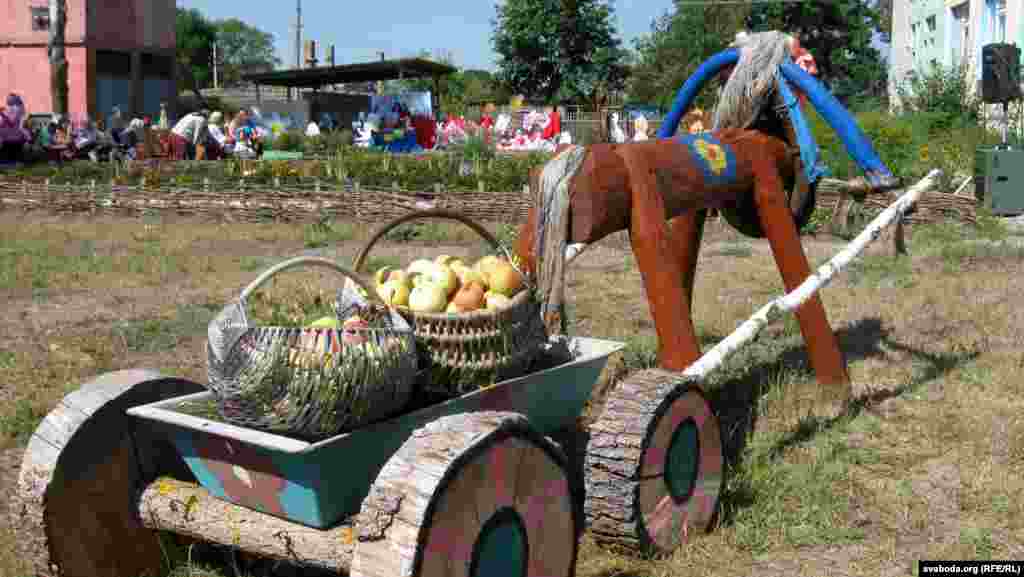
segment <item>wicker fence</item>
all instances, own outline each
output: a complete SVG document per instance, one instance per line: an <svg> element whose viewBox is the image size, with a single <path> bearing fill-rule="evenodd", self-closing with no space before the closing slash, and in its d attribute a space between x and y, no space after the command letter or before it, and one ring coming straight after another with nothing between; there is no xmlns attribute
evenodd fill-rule
<svg viewBox="0 0 1024 577"><path fill-rule="evenodd" d="M522 222L532 201L528 188L513 192L472 191L446 191L436 184L433 191L407 191L396 186L389 190L362 187L358 182L342 184L311 179L301 184L266 185L241 179L233 181L206 181L200 186L130 185L93 181L86 185L55 184L29 181L0 181L0 210L40 210L59 213L106 213L132 215L161 212L218 220L243 221L314 221L323 217L372 223L404 214L410 211L435 208L458 211L478 221L500 223ZM911 224L951 219L971 223L976 221L976 201L973 197L936 192L922 197L915 213L906 219ZM844 215L857 210L869 216L878 213L891 203L892 195L870 195L861 203L843 194L837 181L826 180L819 189L818 206Z"/></svg>
<svg viewBox="0 0 1024 577"><path fill-rule="evenodd" d="M358 182L347 185L321 183L315 180L307 185L255 186L240 179L231 186L226 182L207 182L199 188L116 184L92 181L89 185L54 184L25 181L18 183L0 181L0 210L44 210L48 212L138 215L157 212L200 217L205 219L240 221L313 221L324 217L359 222L378 222L401 215L413 210L438 209L456 210L476 220L486 222L521 222L530 206L530 192L525 188L518 192L443 192L438 186L434 192L412 192L399 189L385 190L363 188Z"/></svg>

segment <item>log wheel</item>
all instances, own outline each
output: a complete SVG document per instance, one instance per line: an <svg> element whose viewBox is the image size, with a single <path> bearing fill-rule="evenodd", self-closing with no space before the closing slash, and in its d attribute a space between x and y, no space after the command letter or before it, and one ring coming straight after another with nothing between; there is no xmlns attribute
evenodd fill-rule
<svg viewBox="0 0 1024 577"><path fill-rule="evenodd" d="M523 415L505 412L481 412L445 416L417 431L383 467L356 520L357 540L351 572L352 577L402 576L531 577L571 575L574 569L579 524L562 450L533 430Z"/></svg>
<svg viewBox="0 0 1024 577"><path fill-rule="evenodd" d="M669 553L686 542L691 533L709 531L716 510L722 482L723 457L719 424L699 387L681 379L678 374L656 369L637 372L617 385L610 393L601 416L591 427L585 466L587 496L584 507L591 532L598 541L616 543L655 553Z"/></svg>
<svg viewBox="0 0 1024 577"><path fill-rule="evenodd" d="M162 376L157 372L146 370L125 370L105 374L67 395L36 429L25 452L17 492L10 507L13 524L23 534L18 543L19 554L33 565L33 575L137 577L158 574L162 558L157 532L144 527L134 508L135 494L160 473L189 475L175 449L124 413L128 407L201 391L203 387L190 381Z"/></svg>

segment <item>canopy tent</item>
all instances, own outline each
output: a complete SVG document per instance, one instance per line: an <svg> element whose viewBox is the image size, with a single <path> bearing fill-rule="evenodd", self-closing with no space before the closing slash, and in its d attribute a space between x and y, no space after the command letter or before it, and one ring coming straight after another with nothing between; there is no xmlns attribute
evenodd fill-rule
<svg viewBox="0 0 1024 577"><path fill-rule="evenodd" d="M259 85L316 88L334 84L368 82L412 78L434 77L436 83L438 77L456 72L456 68L448 65L421 58L385 60L353 64L294 69L248 74L243 75L243 80Z"/></svg>

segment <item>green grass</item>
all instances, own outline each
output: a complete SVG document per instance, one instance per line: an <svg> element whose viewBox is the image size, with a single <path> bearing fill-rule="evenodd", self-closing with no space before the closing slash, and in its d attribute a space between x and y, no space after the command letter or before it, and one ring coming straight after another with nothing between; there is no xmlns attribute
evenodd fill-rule
<svg viewBox="0 0 1024 577"><path fill-rule="evenodd" d="M303 232L304 245L308 248L322 248L334 244L352 240L355 236L355 227L349 223L344 223L324 221L306 225Z"/></svg>
<svg viewBox="0 0 1024 577"><path fill-rule="evenodd" d="M847 273L851 284L905 289L913 287L916 282L913 276L913 262L911 258L906 256L868 255L851 262L847 269Z"/></svg>
<svg viewBox="0 0 1024 577"><path fill-rule="evenodd" d="M115 263L111 257L97 253L94 242L87 240L64 245L62 250L55 250L55 243L45 239L27 239L5 238L0 246L0 289L12 289L24 284L24 279L29 277L31 288L35 290L50 289L56 277L69 277L72 282L109 270Z"/></svg>
<svg viewBox="0 0 1024 577"><path fill-rule="evenodd" d="M8 438L20 445L26 444L39 424L46 415L46 411L28 399L20 398L15 401L12 406L6 407L0 417L0 436Z"/></svg>
<svg viewBox="0 0 1024 577"><path fill-rule="evenodd" d="M113 333L124 345L127 350L133 352L160 352L174 347L185 338L205 333L211 319L220 310L220 306L209 304L179 306L173 318L159 318L135 319L118 323L114 326Z"/></svg>

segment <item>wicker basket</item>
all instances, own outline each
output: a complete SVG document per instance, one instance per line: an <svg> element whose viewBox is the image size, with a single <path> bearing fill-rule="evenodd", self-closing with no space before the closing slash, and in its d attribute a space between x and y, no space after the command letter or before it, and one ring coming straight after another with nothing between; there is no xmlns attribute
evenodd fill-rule
<svg viewBox="0 0 1024 577"><path fill-rule="evenodd" d="M276 274L289 269L309 265L331 268L366 289L356 275L331 260L318 257L296 257L278 264L264 272L244 289L238 299L227 306L212 320L208 328L208 388L214 393L221 416L232 424L311 440L320 439L394 415L405 408L411 399L416 376L417 360L413 335L407 321L379 302L363 306L346 306L340 294L334 308L339 321L356 312L369 323L362 328L253 327L245 309L249 295Z"/></svg>
<svg viewBox="0 0 1024 577"><path fill-rule="evenodd" d="M509 307L496 310L480 310L463 313L416 313L403 306L395 308L412 324L422 367L430 373L422 382L425 392L444 397L458 396L495 381L524 375L541 353L547 338L531 279L524 275L526 287L513 297ZM492 234L479 224L459 213L442 210L410 212L384 225L373 235L354 261L354 270L360 273L373 246L392 229L407 222L422 219L444 219L456 221L466 225L512 262L511 255Z"/></svg>

